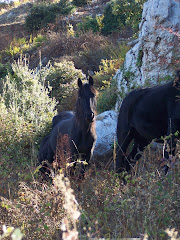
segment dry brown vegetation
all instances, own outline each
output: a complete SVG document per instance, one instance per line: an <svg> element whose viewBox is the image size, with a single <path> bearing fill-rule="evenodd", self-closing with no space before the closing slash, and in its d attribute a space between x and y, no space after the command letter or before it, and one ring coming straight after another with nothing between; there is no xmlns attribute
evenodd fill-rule
<svg viewBox="0 0 180 240"><path fill-rule="evenodd" d="M118 239L124 237L140 237L148 235L150 239L167 239L166 228L178 230L178 222L179 216L178 212L179 190L179 167L176 161L167 176L163 175L160 166L161 152L154 152L149 146L135 168L135 172L125 177L128 184L124 185L121 179L116 176L114 172L104 168L98 169L94 162L87 173L84 180L80 180L76 177L70 177L70 181L60 175L55 176L52 184L42 183L31 171L32 179L30 183L21 182L18 189L8 189L11 191L18 191L18 198L13 199L1 197L1 216L0 220L1 224L21 227L22 231L25 235L23 239L61 239L64 230L64 240L66 235L76 235L75 240L79 235L79 239L101 238L110 239Z"/></svg>
<svg viewBox="0 0 180 240"><path fill-rule="evenodd" d="M149 145L131 173L118 176L114 170L114 156L102 159L94 159L89 167L84 179L79 180L78 167L72 176L72 168L69 164L69 154L57 153L55 167L60 166L61 170L52 173L52 181L45 181L39 171L37 156L40 142L43 136L49 131L53 115L56 114L53 107L55 103L49 98L50 92L44 92L38 83L42 82L43 74L50 71L51 67L42 68L39 76L29 69L37 67L41 68L39 58L45 66L50 59L53 64L53 68L50 79L45 78L46 85L51 79L58 87L54 91L54 95L61 103L58 110L73 110L76 95L72 86L78 75L83 76L82 71L86 74L90 71L95 71L94 77L96 86L99 90L99 112L104 111L105 104L110 108L114 106L114 98L110 99L116 91L116 87L112 86L112 77L117 69L122 65L125 54L129 47L121 43L117 44L118 36L105 37L99 33L88 32L75 34L67 30L53 31L52 26L47 29L36 34L24 40L23 44L13 37L14 36L21 37L25 34L23 26L16 28L12 26L0 33L0 38L4 38L1 47L7 50L1 55L6 59L0 59L2 63L19 59L20 53L28 53L30 67L20 64L14 64L14 76L9 69L8 72L14 81L20 82L19 91L11 85L7 90L8 97L12 96L15 106L20 102L23 110L7 108L4 102L8 98L0 97L0 238L3 233L3 225L19 228L24 235L23 239L43 240L68 239L119 239L129 237L157 240L164 240L169 239L168 234L173 239L178 239L179 223L178 207L180 194L179 189L179 167L180 149L178 141L176 156L172 162L168 175L164 176L162 169L162 148L155 150ZM36 93L32 95L32 90L21 86L36 86ZM28 121L26 112L30 112L28 117L35 116ZM13 41L12 48L7 48L7 41L9 45ZM58 66L59 62L65 64L64 68ZM61 85L67 84L68 88L64 90ZM5 239L11 239L9 232ZM109 89L102 94L101 89ZM43 106L50 105L48 110ZM1 83L0 93L4 85ZM123 177L125 178L127 184L124 184ZM34 42L37 34L38 41ZM14 35L9 36L11 30ZM45 39L40 43L38 39ZM27 96L31 96L31 103ZM45 109L40 114L41 108ZM22 48L26 45L26 51ZM66 177L63 176L66 170Z"/></svg>

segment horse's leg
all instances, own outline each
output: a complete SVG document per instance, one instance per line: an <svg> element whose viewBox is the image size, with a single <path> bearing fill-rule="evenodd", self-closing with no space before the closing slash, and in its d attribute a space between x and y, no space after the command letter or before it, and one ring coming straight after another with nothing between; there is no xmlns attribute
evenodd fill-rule
<svg viewBox="0 0 180 240"><path fill-rule="evenodd" d="M139 160L142 155L142 153L144 150L144 149L149 143L146 139L142 139L140 140L135 139L134 141L134 145L132 150L130 154L128 155L127 160L128 160L126 166L126 170L127 172L130 171L130 168L133 168L138 160Z"/></svg>
<svg viewBox="0 0 180 240"><path fill-rule="evenodd" d="M127 131L122 134L121 133L121 137L118 142L118 149L116 161L116 172L119 173L127 169L128 161L126 154L126 151L129 145L133 138L132 133L130 130L128 131Z"/></svg>

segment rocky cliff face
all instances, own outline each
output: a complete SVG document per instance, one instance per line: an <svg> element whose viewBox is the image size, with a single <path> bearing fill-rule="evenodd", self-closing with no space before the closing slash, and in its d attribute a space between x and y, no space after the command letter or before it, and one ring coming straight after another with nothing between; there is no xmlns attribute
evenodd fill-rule
<svg viewBox="0 0 180 240"><path fill-rule="evenodd" d="M171 79L173 74L175 70L180 68L179 58L180 54L179 48L180 32L180 0L149 0L144 4L142 16L142 20L139 26L140 31L139 34L138 39L130 43L132 47L126 55L126 57L123 68L119 70L116 74L118 84L118 88L120 95L120 103L125 94L130 90L134 89L135 87L144 85L146 83L157 83L162 80L166 80ZM117 108L119 105L117 102Z"/></svg>

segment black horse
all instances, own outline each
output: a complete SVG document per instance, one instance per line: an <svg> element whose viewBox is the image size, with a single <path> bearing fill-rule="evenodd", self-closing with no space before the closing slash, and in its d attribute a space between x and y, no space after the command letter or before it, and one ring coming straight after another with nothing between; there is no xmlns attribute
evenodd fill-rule
<svg viewBox="0 0 180 240"><path fill-rule="evenodd" d="M129 93L125 98L122 103L119 114L117 128L118 150L116 162L116 170L118 173L125 170L128 172L135 164L137 160L141 157L141 153L144 149L151 141L156 139L157 141L163 136L170 136L169 141L171 142L170 146L172 155L174 154L176 144L175 139L176 132L180 130L180 99L177 97L180 96L180 71L176 71L176 79L166 84L149 88L135 90ZM128 147L133 140L134 144L128 156L126 154ZM165 151L165 156L168 160L169 156L167 151ZM164 170L167 172L168 167ZM179 137L180 135L176 136Z"/></svg>
<svg viewBox="0 0 180 240"><path fill-rule="evenodd" d="M53 118L52 125L52 129L49 135L45 137L42 141L40 146L39 157L39 162L43 164L41 171L44 172L48 172L46 163L42 163L47 160L49 163L53 163L57 155L71 158L71 162L76 160L77 158L81 157L82 161L89 162L92 156L94 150L96 139L95 121L96 103L96 91L93 85L93 78L89 76L89 83L83 84L81 80L82 79L78 79L78 84L79 88L78 93L78 98L76 102L74 112L68 111L64 111L59 114ZM81 173L84 174L85 168L82 163L82 169Z"/></svg>

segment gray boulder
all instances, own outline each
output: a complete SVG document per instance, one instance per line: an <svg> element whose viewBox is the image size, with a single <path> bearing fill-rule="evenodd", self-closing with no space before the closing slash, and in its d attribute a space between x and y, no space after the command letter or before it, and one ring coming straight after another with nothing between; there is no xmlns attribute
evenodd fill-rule
<svg viewBox="0 0 180 240"><path fill-rule="evenodd" d="M116 135L117 121L118 114L116 111L110 110L112 111L106 111L96 116L96 127L97 139L95 148L94 152L94 156L97 157L101 157L106 155L112 153L113 149L114 138L115 139L116 139Z"/></svg>

